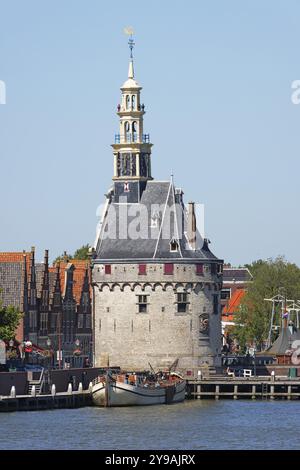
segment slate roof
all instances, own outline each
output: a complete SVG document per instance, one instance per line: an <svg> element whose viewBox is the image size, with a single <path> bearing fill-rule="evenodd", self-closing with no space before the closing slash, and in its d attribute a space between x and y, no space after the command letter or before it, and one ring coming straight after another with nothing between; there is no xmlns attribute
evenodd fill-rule
<svg viewBox="0 0 300 470"><path fill-rule="evenodd" d="M239 268L225 267L224 265L223 272L223 283L230 282L241 282L245 283L250 282L253 278L248 268L242 267L244 268Z"/></svg>
<svg viewBox="0 0 300 470"><path fill-rule="evenodd" d="M276 355L282 355L289 354L291 350L291 347L294 340L300 340L300 331L295 328L291 327L293 328L293 332L291 332L289 327L284 327L286 328L282 328L280 333L278 337L268 350L266 352L267 354Z"/></svg>
<svg viewBox="0 0 300 470"><path fill-rule="evenodd" d="M0 298L4 306L11 305L18 308L22 311L23 307L24 280L23 273L23 262L0 262Z"/></svg>
<svg viewBox="0 0 300 470"><path fill-rule="evenodd" d="M175 203L175 189L173 183L166 181L148 181L139 203L116 203L112 200L109 204L96 245L96 261L109 260L154 260L167 260L179 262L189 259L202 260L219 260L209 249L208 244L202 240L197 231L197 240L199 244L196 250L189 249L186 235L187 225L186 209L182 202ZM137 217L142 217L141 227L142 236L136 239L131 236L126 237L126 233L122 233L122 227L134 228L137 224ZM170 251L170 242L174 238L178 243L178 251ZM154 219L159 215L159 222L156 228ZM109 227L114 228L109 233Z"/></svg>

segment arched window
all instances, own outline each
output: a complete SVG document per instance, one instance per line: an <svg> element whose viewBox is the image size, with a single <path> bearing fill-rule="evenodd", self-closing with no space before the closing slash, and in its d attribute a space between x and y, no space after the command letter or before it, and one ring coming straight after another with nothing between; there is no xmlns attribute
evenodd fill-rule
<svg viewBox="0 0 300 470"><path fill-rule="evenodd" d="M178 242L173 238L170 242L170 251L173 252L177 252L178 250Z"/></svg>
<svg viewBox="0 0 300 470"><path fill-rule="evenodd" d="M126 108L127 110L130 109L130 96L128 95L126 95Z"/></svg>
<svg viewBox="0 0 300 470"><path fill-rule="evenodd" d="M137 140L137 123L135 120L132 124L132 130L133 142L136 142Z"/></svg>
<svg viewBox="0 0 300 470"><path fill-rule="evenodd" d="M124 124L125 141L128 142L130 141L130 125L128 121L127 120Z"/></svg>
<svg viewBox="0 0 300 470"><path fill-rule="evenodd" d="M135 110L136 104L136 96L134 95L133 94L131 99L132 101L132 110Z"/></svg>

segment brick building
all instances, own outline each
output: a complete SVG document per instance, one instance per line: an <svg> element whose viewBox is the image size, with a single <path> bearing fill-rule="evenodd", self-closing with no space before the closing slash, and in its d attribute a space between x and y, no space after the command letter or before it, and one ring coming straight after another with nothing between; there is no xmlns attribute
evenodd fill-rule
<svg viewBox="0 0 300 470"><path fill-rule="evenodd" d="M76 362L73 357L76 349L79 357L77 364L79 366L85 356L91 359L92 343L92 310L90 272L89 262L77 260L65 260L54 267L49 267L48 250L45 251L44 263L35 263L35 251L33 247L30 253L0 253L0 298L4 305L14 305L24 314L16 332L16 338L20 343L25 340L32 341L34 348L51 349L54 354L54 362L59 356L58 351L61 351L60 357L67 361Z"/></svg>

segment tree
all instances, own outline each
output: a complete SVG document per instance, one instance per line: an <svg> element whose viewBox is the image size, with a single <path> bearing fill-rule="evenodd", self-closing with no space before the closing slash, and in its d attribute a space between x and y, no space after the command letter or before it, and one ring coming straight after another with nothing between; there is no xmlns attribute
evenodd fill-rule
<svg viewBox="0 0 300 470"><path fill-rule="evenodd" d="M296 300L300 298L300 269L297 265L288 262L282 257L277 257L276 259L258 260L247 266L253 276L253 281L249 286L248 290L241 303L240 309L235 318L236 325L233 329L233 335L238 341L242 349L245 349L247 344L255 343L260 348L267 339L270 326L271 310L271 305L263 299L270 298L280 293L288 299L294 299Z"/></svg>
<svg viewBox="0 0 300 470"><path fill-rule="evenodd" d="M90 248L89 244L87 244L82 246L75 251L73 255L69 254L66 252L59 256L54 260L53 264L63 261L66 259L71 260L88 260L89 248Z"/></svg>
<svg viewBox="0 0 300 470"><path fill-rule="evenodd" d="M76 250L73 256L73 259L82 260L87 260L89 259L88 254L89 256L89 248L90 248L89 244L85 244L87 245L84 245L80 248Z"/></svg>
<svg viewBox="0 0 300 470"><path fill-rule="evenodd" d="M7 341L14 339L16 330L23 315L16 307L10 306L4 307L0 299L0 339Z"/></svg>

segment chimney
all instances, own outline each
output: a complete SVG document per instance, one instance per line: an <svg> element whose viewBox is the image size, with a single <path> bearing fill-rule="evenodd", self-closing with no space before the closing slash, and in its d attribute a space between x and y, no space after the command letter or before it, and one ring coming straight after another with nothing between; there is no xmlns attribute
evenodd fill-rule
<svg viewBox="0 0 300 470"><path fill-rule="evenodd" d="M196 220L195 209L194 207L195 203L193 202L189 202L188 205L188 213L187 230L188 242L190 246L191 249L195 250L196 248Z"/></svg>

